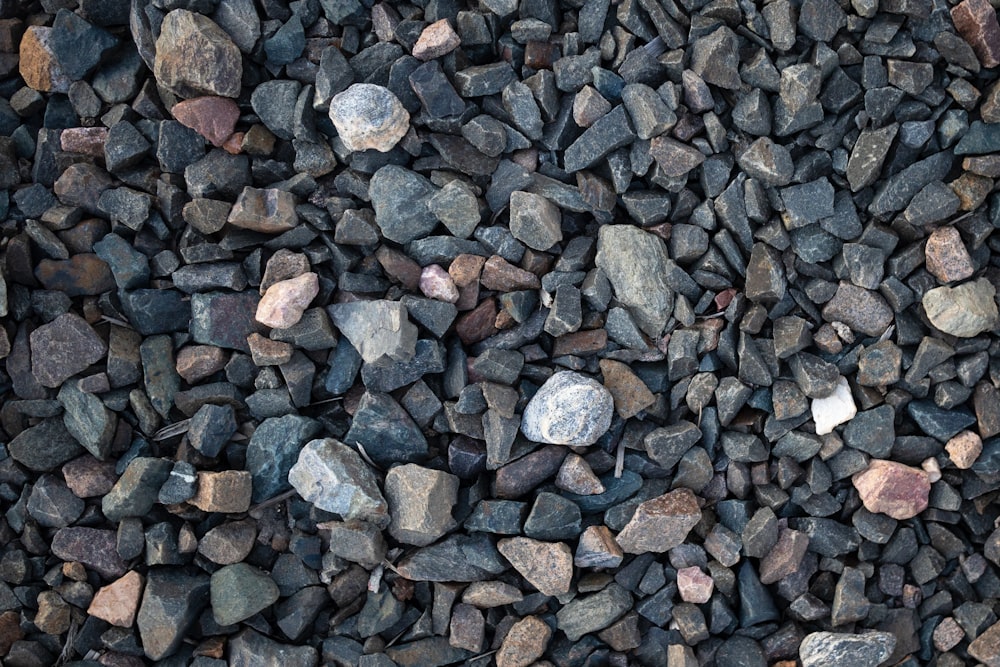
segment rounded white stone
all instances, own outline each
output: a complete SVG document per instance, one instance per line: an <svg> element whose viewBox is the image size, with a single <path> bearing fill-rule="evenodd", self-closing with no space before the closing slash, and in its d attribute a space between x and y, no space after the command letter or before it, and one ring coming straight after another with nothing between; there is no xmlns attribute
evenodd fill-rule
<svg viewBox="0 0 1000 667"><path fill-rule="evenodd" d="M385 87L372 84L358 83L351 86L333 97L330 103L329 116L346 147L351 151L362 151L372 149L382 152L388 152L399 142L409 129L409 114L395 95Z"/></svg>
<svg viewBox="0 0 1000 667"><path fill-rule="evenodd" d="M609 430L614 408L612 395L605 387L593 379L571 371L562 371L550 377L529 402L523 414L521 428L523 434L531 441L559 445L584 446L593 444Z"/></svg>

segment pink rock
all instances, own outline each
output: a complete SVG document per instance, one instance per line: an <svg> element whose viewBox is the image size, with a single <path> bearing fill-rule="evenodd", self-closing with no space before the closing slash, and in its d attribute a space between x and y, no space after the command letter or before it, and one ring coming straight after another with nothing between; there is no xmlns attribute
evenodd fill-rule
<svg viewBox="0 0 1000 667"><path fill-rule="evenodd" d="M955 26L960 35L970 44L984 67L991 68L1000 64L1000 26L995 11L988 0L965 0L951 9L951 15Z"/></svg>
<svg viewBox="0 0 1000 667"><path fill-rule="evenodd" d="M427 61L444 55L452 51L460 45L461 39L451 26L447 19L441 19L427 26L422 32L412 50L412 55L419 60Z"/></svg>
<svg viewBox="0 0 1000 667"><path fill-rule="evenodd" d="M104 127L79 127L64 129L60 136L61 148L63 152L78 153L104 158L104 148L109 130Z"/></svg>
<svg viewBox="0 0 1000 667"><path fill-rule="evenodd" d="M134 571L130 571L122 577L110 584L101 588L94 596L88 610L88 614L101 619L113 625L120 627L131 627L134 621L139 604L144 584L142 575Z"/></svg>
<svg viewBox="0 0 1000 667"><path fill-rule="evenodd" d="M422 269L419 285L421 290L426 297L451 303L456 303L459 299L459 292L452 276L439 265L433 264Z"/></svg>
<svg viewBox="0 0 1000 667"><path fill-rule="evenodd" d="M896 462L876 459L871 461L867 469L855 474L852 480L866 509L874 513L882 513L898 520L910 519L926 509L931 486L927 473L923 470L907 466Z"/></svg>
<svg viewBox="0 0 1000 667"><path fill-rule="evenodd" d="M287 328L297 323L301 318L304 311L319 292L318 274L310 272L288 280L277 282L270 287L259 302L255 318L259 323L272 328Z"/></svg>
<svg viewBox="0 0 1000 667"><path fill-rule="evenodd" d="M677 580L678 590L682 599L686 602L701 604L708 602L714 589L714 581L697 566L686 567L677 570Z"/></svg>
<svg viewBox="0 0 1000 667"><path fill-rule="evenodd" d="M977 433L967 430L958 434L949 440L945 447L948 453L950 458L957 468L966 469L970 468L978 458L982 451L983 447L982 439Z"/></svg>
<svg viewBox="0 0 1000 667"><path fill-rule="evenodd" d="M227 98L212 96L202 96L180 102L172 108L171 112L177 121L197 132L216 147L222 147L226 141L233 133L240 114L238 106L234 100Z"/></svg>

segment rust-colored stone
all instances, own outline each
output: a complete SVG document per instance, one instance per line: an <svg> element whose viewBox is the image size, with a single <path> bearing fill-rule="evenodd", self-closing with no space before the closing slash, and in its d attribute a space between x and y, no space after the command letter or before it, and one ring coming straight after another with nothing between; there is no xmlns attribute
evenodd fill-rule
<svg viewBox="0 0 1000 667"><path fill-rule="evenodd" d="M852 480L866 509L874 513L882 513L899 520L912 518L927 508L931 484L925 471L892 461L871 460L867 469L854 475Z"/></svg>
<svg viewBox="0 0 1000 667"><path fill-rule="evenodd" d="M64 129L60 136L61 149L65 152L80 153L100 158L104 158L104 148L108 133L108 129L104 127L78 127Z"/></svg>
<svg viewBox="0 0 1000 667"><path fill-rule="evenodd" d="M539 278L535 275L511 264L498 255L494 255L485 262L480 279L482 286L487 289L505 292L520 290L538 289L541 285Z"/></svg>
<svg viewBox="0 0 1000 667"><path fill-rule="evenodd" d="M21 40L19 48L19 71L26 84L33 89L43 92L67 93L71 83L69 76L64 72L55 57L51 47L51 32L54 28L43 26L30 26L25 32Z"/></svg>
<svg viewBox="0 0 1000 667"><path fill-rule="evenodd" d="M171 113L178 122L194 130L215 146L222 147L233 133L240 114L239 108L234 100L228 98L215 96L203 96L182 101L172 108Z"/></svg>
<svg viewBox="0 0 1000 667"><path fill-rule="evenodd" d="M110 584L99 589L93 598L87 612L90 615L103 620L115 626L128 628L133 625L138 608L144 584L144 577L136 571L130 571L122 577Z"/></svg>
<svg viewBox="0 0 1000 667"><path fill-rule="evenodd" d="M1000 64L1000 28L995 11L988 0L965 0L950 10L955 27L959 33L972 47L984 67L991 68Z"/></svg>
<svg viewBox="0 0 1000 667"><path fill-rule="evenodd" d="M943 227L933 231L926 243L925 250L926 269L942 283L946 283L963 280L975 273L971 257L962 240L959 231L953 227Z"/></svg>
<svg viewBox="0 0 1000 667"><path fill-rule="evenodd" d="M206 512L235 513L246 512L249 508L251 499L252 481L250 473L242 470L232 470L219 472L210 472L202 471L198 473L198 492L188 503Z"/></svg>
<svg viewBox="0 0 1000 667"><path fill-rule="evenodd" d="M456 324L456 332L464 344L469 345L483 340L496 333L495 323L498 312L495 299L489 298L480 303L476 308L462 316Z"/></svg>
<svg viewBox="0 0 1000 667"><path fill-rule="evenodd" d="M224 368L228 360L228 353L221 348L207 345L189 345L178 351L175 366L178 373L188 384L194 384L210 376Z"/></svg>

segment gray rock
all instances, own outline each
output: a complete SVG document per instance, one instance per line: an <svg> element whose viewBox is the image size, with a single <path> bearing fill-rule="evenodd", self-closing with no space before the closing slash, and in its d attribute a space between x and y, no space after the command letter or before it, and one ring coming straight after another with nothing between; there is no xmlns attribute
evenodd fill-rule
<svg viewBox="0 0 1000 667"><path fill-rule="evenodd" d="M889 658L896 646L896 636L887 632L867 632L856 634L825 632L814 632L804 638L799 647L799 655L802 661L803 667L825 667L831 665L853 665L857 667L876 667Z"/></svg>
<svg viewBox="0 0 1000 667"><path fill-rule="evenodd" d="M388 467L394 463L423 461L428 455L428 444L421 430L403 408L389 394L374 392L366 392L362 397L354 414L350 429L344 437L346 441L360 445L368 456L378 465Z"/></svg>
<svg viewBox="0 0 1000 667"><path fill-rule="evenodd" d="M251 96L251 104L254 111L267 128L278 138L291 141L295 136L294 125L294 109L301 90L301 84L296 81L276 79L269 81L263 82L256 86Z"/></svg>
<svg viewBox="0 0 1000 667"><path fill-rule="evenodd" d="M151 660L161 660L174 654L208 602L210 585L208 575L188 575L183 570L170 568L154 568L149 571L136 621L144 653Z"/></svg>
<svg viewBox="0 0 1000 667"><path fill-rule="evenodd" d="M527 405L522 416L521 431L531 441L553 444L579 446L591 445L609 429L613 412L613 400L610 392L595 380L571 371L562 371L549 378ZM589 406L588 410L582 411L578 408L583 405Z"/></svg>
<svg viewBox="0 0 1000 667"><path fill-rule="evenodd" d="M743 85L738 72L739 58L736 35L730 28L723 26L706 36L697 38L691 46L691 69L707 83L726 89L737 90Z"/></svg>
<svg viewBox="0 0 1000 667"><path fill-rule="evenodd" d="M198 472L193 465L184 461L177 461L173 465L167 478L159 489L157 500L160 504L169 505L185 502L194 497L197 491Z"/></svg>
<svg viewBox="0 0 1000 667"><path fill-rule="evenodd" d="M588 127L565 151L563 165L565 170L571 173L592 167L612 152L631 143L636 137L624 106L620 105Z"/></svg>
<svg viewBox="0 0 1000 667"><path fill-rule="evenodd" d="M583 635L599 631L609 626L621 617L631 608L633 601L631 594L617 583L612 583L600 592L584 597L577 597L559 610L556 615L558 629L564 632L572 642L579 641Z"/></svg>
<svg viewBox="0 0 1000 667"><path fill-rule="evenodd" d="M416 173L395 165L388 165L378 170L372 178L369 187L369 195L376 214L376 222L382 234L387 239L401 244L427 237L437 224L437 219L429 207L429 200L437 191L428 179Z"/></svg>
<svg viewBox="0 0 1000 667"><path fill-rule="evenodd" d="M30 336L31 357L32 363L31 372L41 385L52 388L60 386L65 380L84 370L104 356L107 349L105 344L82 317L72 313L66 313L34 330Z"/></svg>
<svg viewBox="0 0 1000 667"><path fill-rule="evenodd" d="M930 225L948 219L959 210L961 202L954 190L942 182L935 181L928 184L913 197L904 211L905 218L911 225L918 226Z"/></svg>
<svg viewBox="0 0 1000 667"><path fill-rule="evenodd" d="M362 521L350 521L346 522L326 522L320 526L330 532L330 552L349 561L358 563L367 568L371 568L381 563L385 556L387 546L381 530L376 526L370 523Z"/></svg>
<svg viewBox="0 0 1000 667"><path fill-rule="evenodd" d="M191 417L188 432L188 440L193 447L207 457L216 457L225 445L235 433L238 427L233 406L205 404Z"/></svg>
<svg viewBox="0 0 1000 667"><path fill-rule="evenodd" d="M673 292L666 278L668 259L666 244L661 238L630 225L604 225L599 230L595 263L605 273L613 288L618 301L627 307L638 325L648 335L656 339L660 336L673 309L674 297Z"/></svg>
<svg viewBox="0 0 1000 667"><path fill-rule="evenodd" d="M75 522L82 515L85 508L84 501L73 494L62 479L53 475L45 474L40 477L31 488L26 507L28 514L41 526L47 528L63 528Z"/></svg>
<svg viewBox="0 0 1000 667"><path fill-rule="evenodd" d="M510 232L517 239L533 249L544 252L563 239L561 226L562 216L558 207L544 196L522 191L514 191L510 198Z"/></svg>
<svg viewBox="0 0 1000 667"><path fill-rule="evenodd" d="M998 320L998 310L995 298L996 291L991 282L984 277L953 287L937 287L925 293L922 300L922 305L930 323L935 327L945 333L962 338L971 338L996 327Z"/></svg>
<svg viewBox="0 0 1000 667"><path fill-rule="evenodd" d="M942 151L908 166L888 179L879 188L868 209L870 213L881 218L905 209L913 197L929 183L945 179L950 171L954 158L950 151Z"/></svg>
<svg viewBox="0 0 1000 667"><path fill-rule="evenodd" d="M493 579L496 575L509 569L509 565L501 556L486 533L475 533L471 535L456 534L448 537L436 544L416 550L408 554L396 564L397 569L402 576L414 581L459 582L469 582Z"/></svg>
<svg viewBox="0 0 1000 667"><path fill-rule="evenodd" d="M229 664L249 667L257 665L276 665L283 664L298 667L316 667L319 663L320 657L316 648L308 645L291 645L279 643L261 634L250 628L246 628L228 641ZM196 659L194 665L198 664Z"/></svg>
<svg viewBox="0 0 1000 667"><path fill-rule="evenodd" d="M101 509L106 518L116 524L126 517L144 517L151 511L157 499L160 488L170 474L172 463L167 459L148 457L137 457L130 462L122 475L108 494L103 497Z"/></svg>
<svg viewBox="0 0 1000 667"><path fill-rule="evenodd" d="M869 336L880 336L893 321L893 311L880 294L845 282L841 282L834 297L825 305L822 311L823 318L830 322L840 321L852 329Z"/></svg>
<svg viewBox="0 0 1000 667"><path fill-rule="evenodd" d="M383 528L389 525L388 506L379 488L374 474L358 453L346 445L331 438L310 441L300 452L298 460L289 473L289 482L303 498L323 510L339 514L346 520L356 519L369 521Z"/></svg>
<svg viewBox="0 0 1000 667"><path fill-rule="evenodd" d="M783 263L780 254L774 249L763 243L756 243L753 247L746 271L746 284L745 291L747 298L754 302L773 304L784 298L787 286Z"/></svg>
<svg viewBox="0 0 1000 667"><path fill-rule="evenodd" d="M221 625L231 625L244 620L265 609L278 600L280 592L276 583L267 575L258 569L246 563L238 563L222 567L211 576L210 587L210 596L214 620Z"/></svg>
<svg viewBox="0 0 1000 667"><path fill-rule="evenodd" d="M334 304L327 309L333 322L367 363L373 363L385 357L398 361L408 361L414 357L418 332L416 326L409 321L406 307L398 302L376 300Z"/></svg>
<svg viewBox="0 0 1000 667"><path fill-rule="evenodd" d="M115 416L96 395L80 391L75 381L65 382L59 392L58 399L64 408L63 421L67 431L84 447L99 460L104 460L110 453L117 423Z"/></svg>
<svg viewBox="0 0 1000 667"><path fill-rule="evenodd" d="M224 31L207 17L184 9L177 9L167 14L163 19L156 42L154 72L157 81L176 94L184 98L202 95L217 95L227 97L236 97L240 91L242 80L242 59L240 51ZM194 53L203 56L193 60L189 56Z"/></svg>
<svg viewBox="0 0 1000 667"><path fill-rule="evenodd" d="M738 156L737 161L741 168L750 176L760 181L766 185L781 186L791 182L794 172L794 166L789 152L784 146L774 143L769 137L760 137Z"/></svg>
<svg viewBox="0 0 1000 667"><path fill-rule="evenodd" d="M695 148L680 142L664 134L654 138L650 143L649 153L657 163L664 175L670 178L682 178L700 165L705 161L705 155Z"/></svg>
<svg viewBox="0 0 1000 667"><path fill-rule="evenodd" d="M899 123L893 123L878 129L866 128L859 136L852 150L847 166L846 175L852 191L857 191L874 183L878 177L889 148L899 129Z"/></svg>
<svg viewBox="0 0 1000 667"><path fill-rule="evenodd" d="M251 473L253 490L252 500L255 504L262 502L290 488L288 480L289 471L296 461L303 446L320 432L320 424L315 420L297 415L284 415L286 416L265 419L254 431L246 450L246 470Z"/></svg>
<svg viewBox="0 0 1000 667"><path fill-rule="evenodd" d="M457 503L459 479L453 475L412 464L393 467L386 475L385 492L392 520L389 527L390 534L398 541L419 546L427 546L457 526L450 509Z"/></svg>
<svg viewBox="0 0 1000 667"><path fill-rule="evenodd" d="M30 470L38 472L52 470L84 452L83 448L65 427L62 417L47 418L34 426L24 429L8 443L7 448L12 459Z"/></svg>
<svg viewBox="0 0 1000 667"><path fill-rule="evenodd" d="M834 214L834 188L825 177L814 181L781 189L781 197L785 207L783 221L787 229L792 230L815 223Z"/></svg>
<svg viewBox="0 0 1000 667"><path fill-rule="evenodd" d="M631 118L638 138L642 140L648 140L670 130L677 122L676 116L654 89L641 83L632 83L626 85L622 90L622 101Z"/></svg>

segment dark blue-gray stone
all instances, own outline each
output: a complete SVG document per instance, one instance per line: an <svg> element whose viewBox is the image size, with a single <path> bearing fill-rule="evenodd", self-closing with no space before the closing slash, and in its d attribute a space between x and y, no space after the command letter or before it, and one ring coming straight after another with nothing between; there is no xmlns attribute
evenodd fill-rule
<svg viewBox="0 0 1000 667"><path fill-rule="evenodd" d="M946 410L939 407L932 401L928 400L911 401L907 406L907 412L924 433L933 437L942 442L946 442L962 430L971 426L976 423L976 416L964 409L954 409Z"/></svg>
<svg viewBox="0 0 1000 667"><path fill-rule="evenodd" d="M343 440L350 445L360 444L368 456L378 465L387 468L394 463L423 461L428 454L428 444L422 432L405 410L388 394L368 392L363 396L354 415L351 427Z"/></svg>
<svg viewBox="0 0 1000 667"><path fill-rule="evenodd" d="M303 446L320 432L321 426L316 420L296 415L285 415L280 417L264 419L254 432L247 447L245 469L251 473L253 494L251 499L255 503L262 502L291 487L288 481L288 472L296 462Z"/></svg>

